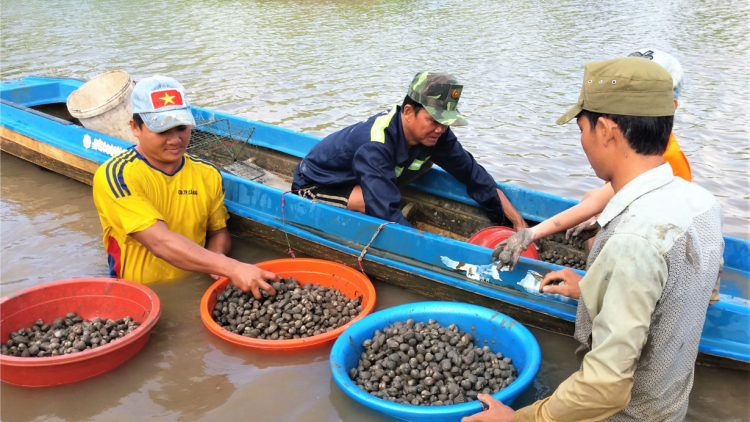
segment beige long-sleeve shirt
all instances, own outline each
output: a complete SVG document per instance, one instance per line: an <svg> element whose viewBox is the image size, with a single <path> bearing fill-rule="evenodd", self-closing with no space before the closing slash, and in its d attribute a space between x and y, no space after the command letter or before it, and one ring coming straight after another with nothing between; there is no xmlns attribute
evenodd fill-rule
<svg viewBox="0 0 750 422"><path fill-rule="evenodd" d="M701 188L673 177L667 164L643 174L629 183L611 200L598 220L602 230L593 249L587 272L580 283L581 295L576 325L576 336L585 346L581 369L562 383L552 395L516 412L515 421L598 421L618 414L616 419L681 420L687 405L687 395L692 384L693 366L707 306L716 283L723 247L721 232L721 211L713 196ZM664 390L663 405L650 396ZM631 403L631 389L642 395L638 399Z"/></svg>

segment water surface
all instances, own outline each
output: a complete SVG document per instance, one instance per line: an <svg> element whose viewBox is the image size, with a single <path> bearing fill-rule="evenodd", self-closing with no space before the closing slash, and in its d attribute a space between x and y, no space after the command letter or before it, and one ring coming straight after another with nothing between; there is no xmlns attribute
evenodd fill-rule
<svg viewBox="0 0 750 422"><path fill-rule="evenodd" d="M7 422L52 421L209 421L232 420L275 421L386 421L391 420L349 399L333 382L328 365L329 347L304 353L280 354L259 353L237 348L213 335L204 327L199 314L199 300L212 281L207 275L193 274L175 282L149 284L162 300L162 315L145 347L130 360L107 374L67 386L33 389L0 384L0 420ZM89 187L3 153L0 160L0 295L6 296L25 288L60 279L89 276L106 276L106 255L101 240L101 229ZM741 421L749 415L747 374L734 371L697 367L688 416L689 421ZM558 384L579 368L573 354L577 343L571 338L531 328L542 349L543 362L535 382L514 402L514 407L524 406L551 394ZM284 253L263 242L234 239L233 258L252 263L285 257ZM377 294L376 310L430 299L374 280Z"/></svg>
<svg viewBox="0 0 750 422"><path fill-rule="evenodd" d="M577 101L584 63L624 56L640 48L656 48L672 53L682 64L686 75L674 132L691 165L695 182L718 196L726 215L725 234L750 239L750 108L748 104L750 56L750 2L739 0L716 2L689 0L600 2L591 0L579 1L386 0L162 1L117 1L5 0L0 23L3 79L42 74L88 78L109 70L123 69L138 79L158 73L175 77L186 86L193 104L322 136L370 116L402 100L409 82L416 72L427 69L452 72L464 85L460 108L471 124L456 130L460 140L499 181L578 199L589 189L601 186L581 150L577 125L556 126L553 122Z"/></svg>
<svg viewBox="0 0 750 422"><path fill-rule="evenodd" d="M531 1L278 0L268 1L117 1L5 0L0 21L0 78L13 79L36 74L89 78L108 70L123 69L138 79L158 73L175 77L186 86L193 104L322 136L365 118L403 99L408 83L417 71L432 69L452 72L465 86L460 108L471 124L456 131L461 140L497 180L574 198L599 185L580 147L576 125L555 126L553 122L577 100L584 62L622 56L644 46L674 53L685 69L686 80L676 117L675 134L690 161L695 182L718 196L726 212L725 233L750 239L750 160L748 88L750 6L746 0L711 2L695 0L652 2L635 0L615 3ZM177 282L150 285L162 299L163 313L146 347L133 358L109 374L68 386L32 390L0 384L0 419L11 422L156 420L165 421L261 420L286 421L383 421L388 420L349 399L332 381L327 363L328 349L293 355L268 355L237 349L211 335L201 324L197 303L212 281L206 275L191 275ZM106 275L106 258L101 239L101 230L89 187L3 154L0 166L0 292L4 295L49 281L73 277ZM748 421L748 378L746 373L698 367L687 419L691 421ZM577 368L574 339L531 329L541 345L544 360L538 376L513 406L522 406L547 396ZM285 256L262 242L235 240L232 257L251 263ZM379 309L427 298L375 281Z"/></svg>

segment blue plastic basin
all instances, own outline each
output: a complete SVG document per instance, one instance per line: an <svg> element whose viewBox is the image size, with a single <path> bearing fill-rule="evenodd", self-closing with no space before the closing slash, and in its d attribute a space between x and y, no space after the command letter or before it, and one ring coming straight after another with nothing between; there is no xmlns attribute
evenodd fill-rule
<svg viewBox="0 0 750 422"><path fill-rule="evenodd" d="M386 401L371 395L357 386L349 377L348 373L351 368L357 366L361 354L364 350L362 343L367 339L371 339L375 330L381 330L388 325L411 318L416 322L426 322L430 319L436 319L444 328L455 323L461 331L471 333L475 338L474 343L478 346L488 345L492 350L512 359L513 364L519 372L518 377L512 384L492 396L508 405L525 389L529 386L537 374L541 361L541 353L538 343L529 330L513 319L499 312L478 306L460 303L446 302L422 302L402 305L372 314L354 324L339 337L332 348L329 362L335 382L347 395L366 406L398 419L412 421L458 421L463 417L482 411L480 401L446 406L417 406L400 404Z"/></svg>

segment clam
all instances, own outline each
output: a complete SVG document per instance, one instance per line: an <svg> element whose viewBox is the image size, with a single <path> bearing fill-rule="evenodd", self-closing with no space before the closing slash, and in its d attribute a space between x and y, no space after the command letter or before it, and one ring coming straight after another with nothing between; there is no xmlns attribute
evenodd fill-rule
<svg viewBox="0 0 750 422"><path fill-rule="evenodd" d="M398 403L422 406L436 406L457 404L476 400L479 393L493 394L506 387L515 380L516 372L511 360L500 353L494 353L488 345L479 346L480 341L470 334L459 330L455 324L445 327L440 326L434 318L425 323L409 320L402 322L397 322L373 333L372 338L364 341L357 366L349 370L349 378L366 392L382 399Z"/></svg>
<svg viewBox="0 0 750 422"><path fill-rule="evenodd" d="M362 312L361 297L355 300L348 298L340 291L317 284L307 283L302 284L294 278L288 277L272 284L277 293L275 296L264 295L260 301L243 292L232 284L228 285L224 292L217 294L217 302L212 311L214 321L231 332L253 338L279 340L304 338L330 331L346 324Z"/></svg>
<svg viewBox="0 0 750 422"><path fill-rule="evenodd" d="M38 357L55 356L80 352L101 346L108 343L111 339L118 339L135 330L139 325L133 318L128 316L122 319L103 321L99 316L90 321L84 319L72 311L63 317L55 319L51 324L44 323L41 318L31 324L29 328L22 328L15 332L10 334L10 339L0 347L0 354L25 357Z"/></svg>

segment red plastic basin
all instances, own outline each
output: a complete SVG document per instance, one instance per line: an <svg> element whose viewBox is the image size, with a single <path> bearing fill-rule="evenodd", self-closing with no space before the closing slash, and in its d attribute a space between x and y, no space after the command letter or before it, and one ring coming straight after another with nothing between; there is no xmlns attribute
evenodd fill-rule
<svg viewBox="0 0 750 422"><path fill-rule="evenodd" d="M142 348L148 340L150 331L160 317L161 310L159 298L152 290L142 285L125 280L109 278L82 278L52 282L23 290L12 296L0 298L0 340L7 341L11 332L30 327L40 318L47 324L71 311L90 321L95 317L117 319L130 316L140 324L138 328L126 336L100 347L73 354L40 358L28 358L0 355L0 379L10 384L31 387L51 386L75 382L99 375L115 368L130 358Z"/></svg>
<svg viewBox="0 0 750 422"><path fill-rule="evenodd" d="M266 261L255 265L263 269L274 273L281 277L293 277L298 279L301 284L310 283L328 287L333 287L340 291L346 296L353 299L362 296L361 305L364 309L356 318L344 325L328 332L305 338L285 340L271 340L251 338L232 333L219 325L212 317L212 312L217 301L216 296L224 291L231 282L228 278L221 278L208 289L202 299L200 307L201 317L204 323L209 330L221 338L237 345L249 348L273 351L294 350L301 350L320 346L332 343L351 325L371 313L375 306L376 294L373 286L369 279L362 273L344 265L324 260L296 258Z"/></svg>
<svg viewBox="0 0 750 422"><path fill-rule="evenodd" d="M492 226L481 230L474 235L469 239L469 243L480 246L483 246L492 249L499 243L516 233L515 230L507 227L497 226ZM520 255L529 258L539 260L539 254L535 246L532 244Z"/></svg>

